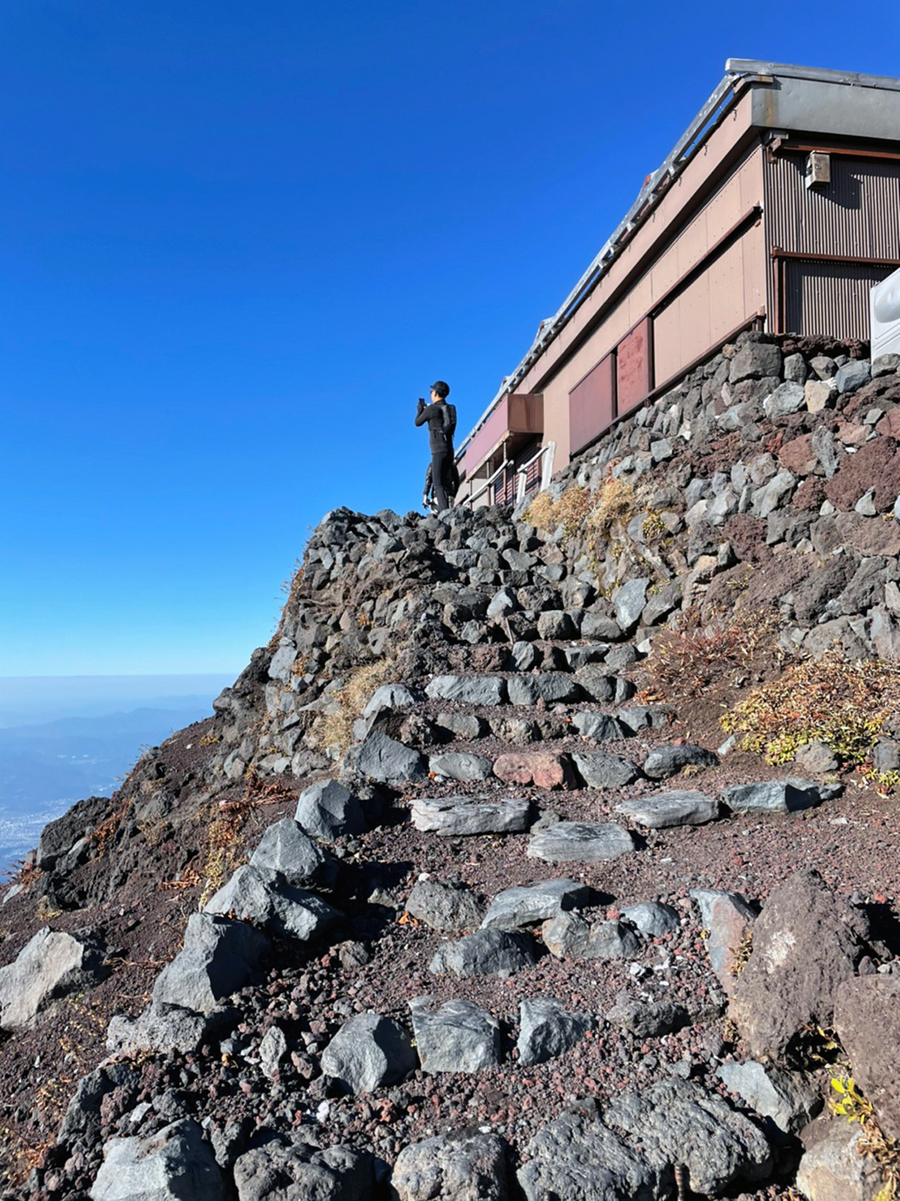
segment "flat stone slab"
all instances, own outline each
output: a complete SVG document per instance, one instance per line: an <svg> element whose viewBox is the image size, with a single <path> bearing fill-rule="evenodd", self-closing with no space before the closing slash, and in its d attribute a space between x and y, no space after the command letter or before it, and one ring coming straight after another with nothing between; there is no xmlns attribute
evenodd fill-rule
<svg viewBox="0 0 900 1201"><path fill-rule="evenodd" d="M416 797L411 806L411 819L416 829L445 836L472 835L491 833L519 833L529 830L532 810L530 801L522 797L493 802L460 798L438 798Z"/></svg>
<svg viewBox="0 0 900 1201"><path fill-rule="evenodd" d="M522 933L493 930L480 930L454 942L446 943L439 948L429 966L429 971L435 974L450 973L460 978L484 975L505 974L509 975L534 965L538 958L538 948L533 937Z"/></svg>
<svg viewBox="0 0 900 1201"><path fill-rule="evenodd" d="M433 997L414 998L410 1003L413 1032L422 1069L429 1074L444 1072L473 1072L498 1066L501 1060L500 1033L499 1023L482 1007L463 999L453 999L434 1009Z"/></svg>
<svg viewBox="0 0 900 1201"><path fill-rule="evenodd" d="M648 754L642 766L645 775L652 779L663 779L676 774L687 766L697 766L702 767L715 766L719 761L715 753L697 744L684 744L664 743L653 748Z"/></svg>
<svg viewBox="0 0 900 1201"><path fill-rule="evenodd" d="M704 824L718 817L720 809L719 801L698 791L684 790L675 790L651 796L624 802L615 806L615 810L634 823L652 829L666 828L675 826Z"/></svg>
<svg viewBox="0 0 900 1201"><path fill-rule="evenodd" d="M482 929L512 929L546 920L560 911L581 907L590 903L592 890L581 882L566 878L556 878L524 886L515 887L502 891L495 896L482 923Z"/></svg>
<svg viewBox="0 0 900 1201"><path fill-rule="evenodd" d="M526 849L526 856L549 862L595 862L614 859L635 851L635 841L630 832L616 823L561 822L542 829L531 838Z"/></svg>
<svg viewBox="0 0 900 1201"><path fill-rule="evenodd" d="M736 785L725 789L723 795L724 802L732 812L771 812L788 813L810 808L840 793L841 785L825 785L800 777L788 777L783 779Z"/></svg>
<svg viewBox="0 0 900 1201"><path fill-rule="evenodd" d="M504 703L507 695L505 678L499 677L474 675L470 676L445 675L435 677L426 687L426 694L431 699L439 699L477 705L493 706Z"/></svg>
<svg viewBox="0 0 900 1201"><path fill-rule="evenodd" d="M577 700L583 696L582 690L571 675L563 673L539 673L512 677L507 682L508 697L511 704L533 706L540 700L548 704Z"/></svg>
<svg viewBox="0 0 900 1201"><path fill-rule="evenodd" d="M435 776L462 782L482 780L488 778L492 773L493 764L491 760L471 752L448 752L430 756L429 767Z"/></svg>
<svg viewBox="0 0 900 1201"><path fill-rule="evenodd" d="M612 788L621 787L634 781L641 774L634 763L622 757L602 752L587 753L573 753L573 762L584 783L590 788Z"/></svg>

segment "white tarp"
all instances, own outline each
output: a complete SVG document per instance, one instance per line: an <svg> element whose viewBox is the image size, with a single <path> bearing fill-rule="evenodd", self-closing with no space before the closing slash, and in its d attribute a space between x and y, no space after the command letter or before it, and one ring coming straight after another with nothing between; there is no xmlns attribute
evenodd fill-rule
<svg viewBox="0 0 900 1201"><path fill-rule="evenodd" d="M900 354L900 268L871 290L871 356L873 361L879 356L891 353Z"/></svg>

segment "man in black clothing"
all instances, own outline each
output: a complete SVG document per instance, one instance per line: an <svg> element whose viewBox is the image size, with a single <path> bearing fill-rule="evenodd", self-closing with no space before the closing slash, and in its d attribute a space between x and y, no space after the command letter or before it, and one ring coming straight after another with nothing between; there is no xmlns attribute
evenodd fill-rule
<svg viewBox="0 0 900 1201"><path fill-rule="evenodd" d="M427 423L429 428L429 443L432 456L432 484L438 512L446 510L449 506L446 486L449 467L453 460L453 435L456 423L455 407L446 403L450 388L444 381L438 380L431 386L431 404L426 405L420 397L415 423L417 427Z"/></svg>

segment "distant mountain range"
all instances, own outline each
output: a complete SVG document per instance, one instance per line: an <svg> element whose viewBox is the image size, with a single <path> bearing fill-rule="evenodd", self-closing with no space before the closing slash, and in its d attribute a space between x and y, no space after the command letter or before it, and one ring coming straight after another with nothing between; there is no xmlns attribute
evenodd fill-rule
<svg viewBox="0 0 900 1201"><path fill-rule="evenodd" d="M8 872L15 861L36 845L42 826L64 813L74 802L90 795L109 795L145 749L163 742L171 733L212 713L211 701L220 689L218 679L215 691L206 694L174 695L152 699L164 702L97 715L64 716L50 721L0 727L0 878Z"/></svg>

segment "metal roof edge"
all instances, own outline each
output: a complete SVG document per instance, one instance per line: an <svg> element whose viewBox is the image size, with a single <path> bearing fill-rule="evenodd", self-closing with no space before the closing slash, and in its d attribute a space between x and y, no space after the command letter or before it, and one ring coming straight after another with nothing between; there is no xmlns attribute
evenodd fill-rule
<svg viewBox="0 0 900 1201"><path fill-rule="evenodd" d="M725 71L745 75L757 74L850 86L877 88L894 91L900 91L900 79L839 70L814 68L754 60L734 59L726 60Z"/></svg>

